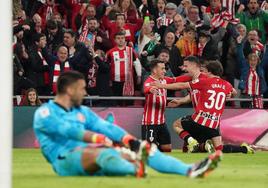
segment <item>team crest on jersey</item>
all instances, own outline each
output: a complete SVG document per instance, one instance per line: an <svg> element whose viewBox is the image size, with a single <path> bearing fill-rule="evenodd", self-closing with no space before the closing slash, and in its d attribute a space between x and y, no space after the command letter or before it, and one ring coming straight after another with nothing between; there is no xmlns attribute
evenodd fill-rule
<svg viewBox="0 0 268 188"><path fill-rule="evenodd" d="M78 120L83 123L85 122L85 117L82 113L78 113L77 116Z"/></svg>
<svg viewBox="0 0 268 188"><path fill-rule="evenodd" d="M48 116L49 116L50 113L48 108L46 107L45 107L41 109L40 112L41 117L44 118Z"/></svg>

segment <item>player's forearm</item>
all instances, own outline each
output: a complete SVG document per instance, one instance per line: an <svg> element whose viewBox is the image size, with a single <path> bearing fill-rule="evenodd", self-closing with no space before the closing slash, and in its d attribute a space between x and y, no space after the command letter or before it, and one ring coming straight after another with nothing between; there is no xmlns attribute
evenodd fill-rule
<svg viewBox="0 0 268 188"><path fill-rule="evenodd" d="M160 87L166 89L171 90L177 90L184 89L182 83L174 83L172 84L162 84L162 87Z"/></svg>
<svg viewBox="0 0 268 188"><path fill-rule="evenodd" d="M183 104L187 104L191 102L191 98L190 95L188 95L186 96L182 98L181 97L180 103Z"/></svg>

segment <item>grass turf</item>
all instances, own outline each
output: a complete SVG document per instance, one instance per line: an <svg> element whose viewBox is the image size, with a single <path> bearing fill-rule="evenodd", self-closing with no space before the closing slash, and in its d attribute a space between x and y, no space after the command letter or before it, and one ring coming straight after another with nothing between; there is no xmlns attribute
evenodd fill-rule
<svg viewBox="0 0 268 188"><path fill-rule="evenodd" d="M230 187L239 188L266 188L268 184L268 152L258 152L254 155L236 154L225 154L219 168L204 179L191 179L176 175L161 174L148 168L148 176L144 179L138 179L129 176L125 177L60 177L55 174L52 169L42 156L39 150L35 149L13 149L13 187L16 188L87 188L108 188L146 188L152 187L157 188L163 187L168 188L178 187L185 188L215 188ZM204 158L207 154L184 154L177 150L169 154L184 161L191 163Z"/></svg>

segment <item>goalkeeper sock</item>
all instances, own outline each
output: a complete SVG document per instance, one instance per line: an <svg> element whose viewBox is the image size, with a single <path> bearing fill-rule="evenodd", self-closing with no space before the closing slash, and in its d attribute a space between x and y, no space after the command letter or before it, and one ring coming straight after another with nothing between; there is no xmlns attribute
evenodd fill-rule
<svg viewBox="0 0 268 188"><path fill-rule="evenodd" d="M173 157L166 155L165 154L160 152L156 147L155 149L157 150L150 154L149 154L147 162L148 165L155 170L163 173L178 174L187 176L189 170L191 169L192 165L186 164L179 160Z"/></svg>
<svg viewBox="0 0 268 188"><path fill-rule="evenodd" d="M244 147L233 145L224 145L223 148L222 152L225 153L247 153L247 149Z"/></svg>
<svg viewBox="0 0 268 188"><path fill-rule="evenodd" d="M101 167L101 171L106 175L114 176L119 175L119 176L126 175L135 175L136 173L136 166L132 163L121 157L121 155L115 150L111 148L107 148L109 149L105 149L100 152L96 159L96 163Z"/></svg>

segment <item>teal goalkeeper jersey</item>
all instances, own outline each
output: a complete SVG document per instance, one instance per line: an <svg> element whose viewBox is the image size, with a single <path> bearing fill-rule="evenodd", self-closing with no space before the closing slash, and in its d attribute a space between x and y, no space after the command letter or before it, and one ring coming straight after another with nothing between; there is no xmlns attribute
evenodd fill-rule
<svg viewBox="0 0 268 188"><path fill-rule="evenodd" d="M89 130L95 132L103 134L109 138L114 141L120 142L125 134L126 136L126 131L119 127L104 120L98 116L92 111L88 107L84 106L76 107L72 108L68 111L63 108L53 101L49 101L48 103L44 104L36 110L34 117L33 125L35 134L38 140L43 154L48 161L48 162L53 163L60 155L72 150L77 147L85 147L88 143L83 142L83 137L85 133L85 130Z"/></svg>

